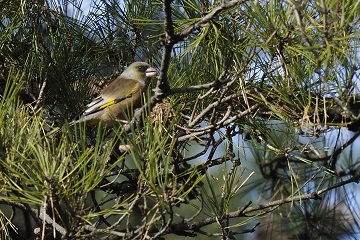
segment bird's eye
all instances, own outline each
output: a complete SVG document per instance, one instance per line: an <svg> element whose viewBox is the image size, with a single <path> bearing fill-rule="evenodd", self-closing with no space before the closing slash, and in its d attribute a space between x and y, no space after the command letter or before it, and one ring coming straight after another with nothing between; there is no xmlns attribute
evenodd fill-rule
<svg viewBox="0 0 360 240"><path fill-rule="evenodd" d="M143 66L139 66L138 69L142 71L144 70L144 67Z"/></svg>

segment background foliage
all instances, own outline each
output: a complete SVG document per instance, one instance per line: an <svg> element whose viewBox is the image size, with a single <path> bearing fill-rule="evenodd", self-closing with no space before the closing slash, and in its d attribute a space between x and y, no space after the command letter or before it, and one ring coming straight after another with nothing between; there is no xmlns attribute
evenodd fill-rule
<svg viewBox="0 0 360 240"><path fill-rule="evenodd" d="M163 239L191 237L198 239L351 239L355 239L359 228L357 183L360 179L358 142L360 121L358 88L359 70L360 2L355 0L292 1L288 0L252 1L247 0L217 1L198 0L158 1L98 0L90 3L79 1L27 0L1 1L0 46L0 231L1 239ZM114 129L106 129L78 124L70 128L68 122L75 118L92 98L130 63L139 60L148 61L159 70L159 77L151 83L142 107L129 123Z"/></svg>

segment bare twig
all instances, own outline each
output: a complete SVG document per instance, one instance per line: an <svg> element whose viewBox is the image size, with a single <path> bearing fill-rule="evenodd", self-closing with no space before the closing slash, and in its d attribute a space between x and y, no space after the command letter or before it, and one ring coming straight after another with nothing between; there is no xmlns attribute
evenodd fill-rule
<svg viewBox="0 0 360 240"><path fill-rule="evenodd" d="M67 233L66 229L59 224L54 221L46 212L46 203L43 204L45 205L40 208L39 217L39 218L44 221L48 224L51 224L57 232L58 232L63 236L67 235Z"/></svg>
<svg viewBox="0 0 360 240"><path fill-rule="evenodd" d="M237 119L241 118L249 114L260 106L259 104L256 104L254 105L248 109L237 114L221 124L217 125L209 125L209 126L205 128L205 130L198 132L193 132L189 134L179 137L178 140L180 142L195 138L206 134L212 131L214 131L223 127L233 122Z"/></svg>
<svg viewBox="0 0 360 240"><path fill-rule="evenodd" d="M232 1L223 1L223 2L220 6L216 7L210 12L203 17L197 22L193 24L192 24L181 32L178 36L179 36L179 40L185 38L191 34L191 33L200 28L213 19L219 14L224 11L231 8L246 2L249 0L234 0Z"/></svg>
<svg viewBox="0 0 360 240"><path fill-rule="evenodd" d="M35 111L39 108L41 101L42 103L43 98L44 90L47 84L47 77L45 77L41 87L40 90L37 100L36 99L36 104L33 109Z"/></svg>

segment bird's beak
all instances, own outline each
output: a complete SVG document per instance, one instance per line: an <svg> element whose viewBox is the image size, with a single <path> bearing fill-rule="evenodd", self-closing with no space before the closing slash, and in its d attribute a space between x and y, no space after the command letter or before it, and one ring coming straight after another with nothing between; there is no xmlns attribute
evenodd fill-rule
<svg viewBox="0 0 360 240"><path fill-rule="evenodd" d="M145 74L146 72L146 77L152 77L157 75L157 72L155 68L151 67L150 67L146 70Z"/></svg>

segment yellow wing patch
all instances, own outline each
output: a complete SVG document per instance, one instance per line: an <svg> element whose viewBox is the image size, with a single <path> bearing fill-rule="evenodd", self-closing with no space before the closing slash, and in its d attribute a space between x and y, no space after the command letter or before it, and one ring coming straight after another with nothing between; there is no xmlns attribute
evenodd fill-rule
<svg viewBox="0 0 360 240"><path fill-rule="evenodd" d="M111 100L106 103L102 105L97 109L100 109L98 110L103 109L114 104L116 100L117 99L112 99L114 100Z"/></svg>

